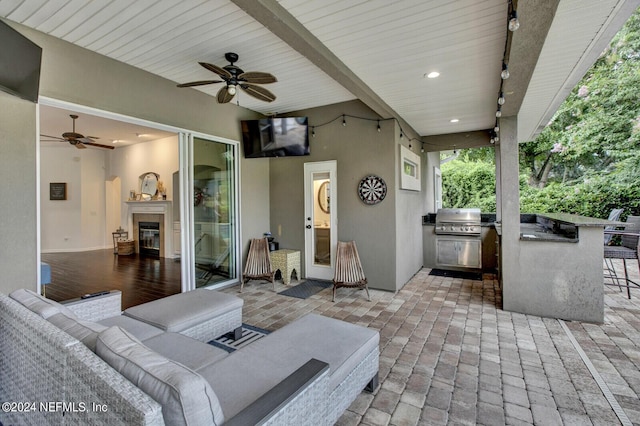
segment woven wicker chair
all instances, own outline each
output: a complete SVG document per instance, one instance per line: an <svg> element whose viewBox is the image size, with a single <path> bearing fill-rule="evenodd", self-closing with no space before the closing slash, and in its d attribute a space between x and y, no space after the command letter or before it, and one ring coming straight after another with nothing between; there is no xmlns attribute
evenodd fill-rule
<svg viewBox="0 0 640 426"><path fill-rule="evenodd" d="M242 292L245 281L252 279L263 279L272 282L275 292L275 281L274 277L275 273L273 270L270 258L268 241L265 237L261 239L251 239L249 251L243 274L240 292Z"/></svg>
<svg viewBox="0 0 640 426"><path fill-rule="evenodd" d="M630 289L632 284L640 288L640 284L628 278L627 259L636 260L640 272L640 263L638 251L639 250L640 228L640 216L628 216L627 221L629 225L625 226L625 230L605 230L605 233L611 235L619 235L621 238L621 245L604 245L604 259L609 273L603 277L611 282L605 282L606 285L616 286L620 288L626 287L628 299L631 299ZM622 259L624 267L624 279L618 276L613 265L612 259Z"/></svg>
<svg viewBox="0 0 640 426"><path fill-rule="evenodd" d="M371 301L366 279L360 260L355 241L343 242L338 241L337 245L336 262L333 283L333 300L335 303L335 296L337 288L343 287L352 288L364 288L367 293L367 299Z"/></svg>

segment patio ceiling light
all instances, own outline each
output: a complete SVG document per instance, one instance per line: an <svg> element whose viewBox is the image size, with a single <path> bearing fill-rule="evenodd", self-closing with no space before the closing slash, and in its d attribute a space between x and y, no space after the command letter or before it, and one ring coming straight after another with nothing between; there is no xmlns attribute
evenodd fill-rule
<svg viewBox="0 0 640 426"><path fill-rule="evenodd" d="M518 19L516 10L512 10L509 16L509 18L508 27L509 31L515 31L519 28L520 24Z"/></svg>
<svg viewBox="0 0 640 426"><path fill-rule="evenodd" d="M501 78L504 80L508 79L510 75L507 64L503 61L502 66Z"/></svg>

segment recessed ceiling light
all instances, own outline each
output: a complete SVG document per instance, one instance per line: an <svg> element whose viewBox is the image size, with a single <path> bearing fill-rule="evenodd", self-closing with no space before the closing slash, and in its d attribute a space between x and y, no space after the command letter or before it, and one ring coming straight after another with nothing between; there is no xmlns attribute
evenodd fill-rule
<svg viewBox="0 0 640 426"><path fill-rule="evenodd" d="M431 79L436 78L440 75L440 73L436 71L434 71L427 74L426 72L424 75L424 77Z"/></svg>
<svg viewBox="0 0 640 426"><path fill-rule="evenodd" d="M459 119L455 118L454 118L449 121L452 123L458 123L459 121Z"/></svg>

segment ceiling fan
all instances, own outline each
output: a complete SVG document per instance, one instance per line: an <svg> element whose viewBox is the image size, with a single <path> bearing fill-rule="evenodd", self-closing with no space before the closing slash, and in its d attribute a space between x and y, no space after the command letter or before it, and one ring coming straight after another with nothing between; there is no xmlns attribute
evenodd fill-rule
<svg viewBox="0 0 640 426"><path fill-rule="evenodd" d="M51 141L58 141L67 142L79 149L85 149L89 146L91 146L108 149L114 149L114 147L112 146L95 143L94 139L99 139L98 137L90 136L83 136L82 134L76 133L75 128L75 121L78 117L78 115L72 114L70 116L73 121L73 128L72 132L66 132L62 134L62 137L51 136L42 134L39 136L52 139ZM46 139L41 141L47 141Z"/></svg>
<svg viewBox="0 0 640 426"><path fill-rule="evenodd" d="M220 103L227 103L232 100L237 91L237 87L241 88L249 95L263 101L268 102L274 101L276 97L273 93L259 85L277 82L276 77L269 73L252 71L246 72L233 64L238 61L238 54L231 52L225 53L225 59L231 63L223 67L208 63L202 62L198 62L201 66L215 73L220 76L223 80L212 80L196 81L176 85L179 87L191 87L224 82L227 84L219 90L217 94L217 101Z"/></svg>

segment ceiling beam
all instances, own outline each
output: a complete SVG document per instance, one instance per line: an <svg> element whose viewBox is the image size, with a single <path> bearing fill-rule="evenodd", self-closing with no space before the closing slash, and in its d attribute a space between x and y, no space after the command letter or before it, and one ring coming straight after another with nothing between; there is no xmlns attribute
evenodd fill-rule
<svg viewBox="0 0 640 426"><path fill-rule="evenodd" d="M316 37L309 31L292 15L275 0L230 0L235 4L291 47L309 60L329 76L344 87L381 117L385 119L396 118L405 132L409 130L418 135L416 131L363 81L353 72L332 52Z"/></svg>
<svg viewBox="0 0 640 426"><path fill-rule="evenodd" d="M480 147L491 146L490 141L490 129L482 130L447 134L427 136L422 137L423 147L426 152L443 151L457 149L477 148Z"/></svg>
<svg viewBox="0 0 640 426"><path fill-rule="evenodd" d="M502 108L503 117L514 116L519 113L531 79L558 6L559 0L529 0L517 2L517 8L518 18L520 22L520 28L511 34L510 49L506 54L510 76L507 80L504 80L503 89L506 101Z"/></svg>

